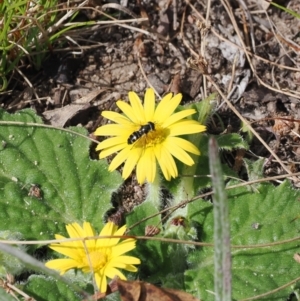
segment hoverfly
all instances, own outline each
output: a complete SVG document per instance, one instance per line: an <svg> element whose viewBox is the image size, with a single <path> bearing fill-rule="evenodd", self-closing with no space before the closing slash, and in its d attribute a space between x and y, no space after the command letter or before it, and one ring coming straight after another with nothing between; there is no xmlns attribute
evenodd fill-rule
<svg viewBox="0 0 300 301"><path fill-rule="evenodd" d="M129 137L127 141L128 144L132 144L144 135L148 134L151 131L155 130L155 126L153 122L149 122L146 124L141 126L139 130L132 133Z"/></svg>

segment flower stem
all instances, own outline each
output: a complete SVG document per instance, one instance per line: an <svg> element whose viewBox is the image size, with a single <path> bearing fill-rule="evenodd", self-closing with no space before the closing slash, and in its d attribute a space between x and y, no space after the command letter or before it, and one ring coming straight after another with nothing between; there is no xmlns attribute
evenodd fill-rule
<svg viewBox="0 0 300 301"><path fill-rule="evenodd" d="M160 186L161 188L161 177L158 169L156 169L156 174L155 178L153 182L147 184L148 192L146 200L147 201L151 202L152 204L158 212L160 209L162 204L161 203Z"/></svg>

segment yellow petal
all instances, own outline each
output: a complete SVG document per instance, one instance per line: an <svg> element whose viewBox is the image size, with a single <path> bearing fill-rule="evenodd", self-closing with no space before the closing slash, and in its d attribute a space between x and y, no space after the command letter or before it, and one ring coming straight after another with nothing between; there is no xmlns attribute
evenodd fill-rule
<svg viewBox="0 0 300 301"><path fill-rule="evenodd" d="M130 266L132 267L136 270L138 269L132 265L135 264L139 264L141 263L139 259L134 257L128 256L120 256L115 258L114 258L110 261L110 265L116 268L127 269L129 265Z"/></svg>
<svg viewBox="0 0 300 301"><path fill-rule="evenodd" d="M126 227L127 229L126 225L125 223L125 225L119 228L117 226L115 233L114 231L114 235L118 236L123 235L126 231Z"/></svg>
<svg viewBox="0 0 300 301"><path fill-rule="evenodd" d="M154 149L153 147L149 147L148 149L147 147L145 154L145 158L144 158L146 162L145 162L147 174L146 175L147 180L152 183L155 179L156 173L156 160L155 156Z"/></svg>
<svg viewBox="0 0 300 301"><path fill-rule="evenodd" d="M168 173L174 178L176 178L178 175L177 167L175 162L173 158L170 153L166 150L165 149L165 154L163 155L163 159L166 163L167 169L168 169Z"/></svg>
<svg viewBox="0 0 300 301"><path fill-rule="evenodd" d="M119 167L123 162L127 160L128 156L130 155L131 147L132 146L127 146L118 153L112 161L109 167L109 171L112 171Z"/></svg>
<svg viewBox="0 0 300 301"><path fill-rule="evenodd" d="M116 225L112 222L108 222L108 224L107 222L101 231L99 235L100 236L109 236L114 234L118 228L117 225Z"/></svg>
<svg viewBox="0 0 300 301"><path fill-rule="evenodd" d="M66 227L68 233L70 238L78 238L85 237L85 234L81 226L77 223L73 223L71 224L67 224Z"/></svg>
<svg viewBox="0 0 300 301"><path fill-rule="evenodd" d="M161 126L165 128L168 127L178 121L182 119L195 113L196 113L196 110L192 109L187 109L189 110L184 110L176 113L172 115L167 119L166 120Z"/></svg>
<svg viewBox="0 0 300 301"><path fill-rule="evenodd" d="M126 265L126 267L124 269L130 272L137 272L138 271L137 267L136 267L132 265Z"/></svg>
<svg viewBox="0 0 300 301"><path fill-rule="evenodd" d="M134 110L133 109L129 104L124 102L125 101L118 101L116 104L131 121L135 124L141 124L141 120Z"/></svg>
<svg viewBox="0 0 300 301"><path fill-rule="evenodd" d="M154 116L154 120L159 123L163 123L175 110L178 106L181 101L182 97L182 94L177 94L173 97L172 98L172 93L170 93L163 97L163 98L158 105L155 112Z"/></svg>
<svg viewBox="0 0 300 301"><path fill-rule="evenodd" d="M107 289L107 280L105 275L102 274L104 273L100 273L96 272L98 273L94 273L95 281L101 293L105 293Z"/></svg>
<svg viewBox="0 0 300 301"><path fill-rule="evenodd" d="M139 119L141 124L145 124L147 121L145 117L145 114L144 109L141 103L141 101L139 97L135 92L131 91L128 94L129 100L133 110L135 113L135 114Z"/></svg>
<svg viewBox="0 0 300 301"><path fill-rule="evenodd" d="M66 228L70 238L82 238L86 237L86 235L82 227L77 223L74 223L66 225ZM82 248L83 246L82 241L72 241L71 243L73 247ZM69 245L70 244L62 243L60 244L62 248L67 245L68 247ZM68 255L71 257L73 256Z"/></svg>
<svg viewBox="0 0 300 301"><path fill-rule="evenodd" d="M123 242L119 243L119 242L121 238L119 237L115 238L104 238L100 239L97 243L97 247L101 248L105 247L110 248L112 248L112 256L115 256L114 251L115 248L119 249L118 248L118 246L121 245L120 249L121 247L123 250L122 243ZM110 222L109 223L111 224L107 225L108 223L105 225L106 229L105 231L102 230L100 234L100 236L121 236L125 233L126 229L126 225L118 229L118 228L114 223Z"/></svg>
<svg viewBox="0 0 300 301"><path fill-rule="evenodd" d="M75 260L77 260L79 256L77 250L81 248L82 250L82 245L77 245L73 243L72 245L69 244L67 245L64 243L60 244L51 244L49 247L53 250L59 253L69 257Z"/></svg>
<svg viewBox="0 0 300 301"><path fill-rule="evenodd" d="M84 222L83 225L83 230L85 234L85 237L91 237L96 236L96 232L95 231L89 222ZM94 249L96 245L96 240L94 239L87 239L89 240L85 240L84 242L88 250Z"/></svg>
<svg viewBox="0 0 300 301"><path fill-rule="evenodd" d="M193 120L185 120L178 122L168 127L168 128L170 131L170 136L174 136L190 134L202 132L206 130L206 126L202 125L198 122Z"/></svg>
<svg viewBox="0 0 300 301"><path fill-rule="evenodd" d="M120 256L119 258L121 259L128 264L133 265L141 264L141 260L139 258L131 256Z"/></svg>
<svg viewBox="0 0 300 301"><path fill-rule="evenodd" d="M146 180L146 175L144 167L144 165L140 163L144 162L142 161L138 163L136 167L136 174L137 180L139 184L143 184Z"/></svg>
<svg viewBox="0 0 300 301"><path fill-rule="evenodd" d="M153 182L156 174L156 163L153 148L149 146L144 152L141 156L139 161L138 161L136 169L136 173L137 179L140 184L145 183L146 179L151 183Z"/></svg>
<svg viewBox="0 0 300 301"><path fill-rule="evenodd" d="M128 147L127 141L126 143L121 144L102 150L100 154L99 153L99 158L102 159L114 153L127 147ZM100 150L98 149L102 146L99 147L100 143L96 148L96 150Z"/></svg>
<svg viewBox="0 0 300 301"><path fill-rule="evenodd" d="M67 238L59 234L55 234L55 239L58 240L65 239Z"/></svg>
<svg viewBox="0 0 300 301"><path fill-rule="evenodd" d="M178 176L178 173L176 165L174 160L168 150L166 150L161 144L161 147L156 147L155 150L155 155L157 160L166 179L169 180L171 179L171 176L175 178Z"/></svg>
<svg viewBox="0 0 300 301"><path fill-rule="evenodd" d="M136 171L137 175L137 179L140 184L144 183L146 179L150 182L153 182L156 174L156 163L154 153L154 151L152 147L148 147L145 151L138 162Z"/></svg>
<svg viewBox="0 0 300 301"><path fill-rule="evenodd" d="M198 148L193 144L189 141L179 137L168 137L165 143L166 143L167 147L170 148L174 145L180 146L184 150L197 155L200 155L200 152Z"/></svg>
<svg viewBox="0 0 300 301"><path fill-rule="evenodd" d="M194 161L188 153L179 146L176 144L169 143L165 145L167 146L166 147L171 154L172 155L180 161L189 166L193 165L194 163Z"/></svg>
<svg viewBox="0 0 300 301"><path fill-rule="evenodd" d="M134 239L127 239L122 241L115 246L113 248L112 252L112 256L116 256L116 257L121 255L125 253L130 251L136 247L136 240ZM122 233L121 235L123 235Z"/></svg>
<svg viewBox="0 0 300 301"><path fill-rule="evenodd" d="M56 260L51 260L45 263L45 266L51 269L57 270L61 271L61 274L64 274L67 270L72 269L77 267L78 263L78 262L72 259L54 259Z"/></svg>
<svg viewBox="0 0 300 301"><path fill-rule="evenodd" d="M65 248L69 247L71 248L76 247L78 243L79 248L80 247L82 246L80 243L72 241L64 241L66 242L51 244L50 247L53 248L60 248L58 247ZM56 234L55 237L58 240L63 239L67 239L63 236L61 236Z"/></svg>
<svg viewBox="0 0 300 301"><path fill-rule="evenodd" d="M126 136L119 136L115 137L109 138L101 142L97 145L96 150L100 150L116 146L121 144L123 145L122 149L123 147L124 149L124 144L127 145L127 140Z"/></svg>
<svg viewBox="0 0 300 301"><path fill-rule="evenodd" d="M129 177L140 158L142 152L142 148L137 147L133 147L135 148L132 148L131 152L126 161L123 169L122 176L125 179Z"/></svg>
<svg viewBox="0 0 300 301"><path fill-rule="evenodd" d="M116 123L124 125L131 125L132 123L128 118L124 116L119 113L112 111L104 111L100 114L104 117L110 120L115 122Z"/></svg>
<svg viewBox="0 0 300 301"><path fill-rule="evenodd" d="M155 102L155 94L153 89L152 88L148 88L150 89L147 89L144 97L144 107L145 117L147 122L152 121L154 120Z"/></svg>
<svg viewBox="0 0 300 301"><path fill-rule="evenodd" d="M109 230L104 232L102 231L101 230L101 235L112 236L121 236L125 233L126 229L126 225L125 225L118 229L118 228L114 223L110 222L111 224L109 229L106 230ZM106 239L102 239L101 246L104 247L104 246L107 247L117 248L118 245L121 238L108 238ZM113 254L113 251L112 252Z"/></svg>
<svg viewBox="0 0 300 301"><path fill-rule="evenodd" d="M101 231L99 235L100 237L103 236L112 236L117 231L118 227L118 226L111 222L107 222L104 227ZM114 238L116 239L108 238L102 238L98 240L97 239L96 246L98 248L110 247L114 245L115 245L119 242L120 238ZM126 225L125 228L126 230Z"/></svg>
<svg viewBox="0 0 300 301"><path fill-rule="evenodd" d="M95 231L92 227L90 223L85 221L83 224L83 230L86 236L94 236L96 235Z"/></svg>
<svg viewBox="0 0 300 301"><path fill-rule="evenodd" d="M126 278L123 273L122 273L117 269L113 267L109 267L105 269L105 275L108 277L112 279L116 276L118 276L120 279L125 280L126 280Z"/></svg>
<svg viewBox="0 0 300 301"><path fill-rule="evenodd" d="M131 127L123 127L122 125L118 124L108 124L95 129L97 130L93 133L97 136L117 136L128 135L129 132L131 132Z"/></svg>

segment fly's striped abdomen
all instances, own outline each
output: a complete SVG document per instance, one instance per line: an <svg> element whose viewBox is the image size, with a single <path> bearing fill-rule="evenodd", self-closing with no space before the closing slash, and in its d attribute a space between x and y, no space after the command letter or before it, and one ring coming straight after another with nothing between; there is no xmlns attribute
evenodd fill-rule
<svg viewBox="0 0 300 301"><path fill-rule="evenodd" d="M129 137L127 141L128 144L133 144L135 142L144 135L148 134L151 131L155 130L155 126L153 122L149 122L145 125L142 125L139 130L132 133Z"/></svg>

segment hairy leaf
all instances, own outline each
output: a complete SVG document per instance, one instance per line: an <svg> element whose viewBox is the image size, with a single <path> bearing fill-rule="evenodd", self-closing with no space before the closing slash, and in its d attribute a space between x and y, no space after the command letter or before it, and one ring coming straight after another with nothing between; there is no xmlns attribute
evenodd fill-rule
<svg viewBox="0 0 300 301"><path fill-rule="evenodd" d="M271 184L262 184L257 188L259 192L255 193L250 187L237 188L228 190L228 199L230 207L231 245L239 245L248 246L265 243L270 247L249 249L245 248L232 248L232 293L234 299L242 299L258 295L278 288L299 276L299 264L293 260L293 254L299 251L298 242L285 242L272 246L271 243L293 238L299 236L298 231L300 220L295 218L299 212L299 202L300 192L292 188L287 181L276 187ZM196 293L197 297L204 300L214 300L213 289L213 277L214 269L213 265L214 247L203 247L189 255L189 260L191 269L186 272L186 285L189 291ZM213 242L213 214L208 211L202 225L202 231L201 242ZM267 300L287 298L292 289L287 287L268 296ZM198 209L194 206L195 211L200 209L203 203L198 203ZM193 219L197 220L199 216L195 214Z"/></svg>
<svg viewBox="0 0 300 301"><path fill-rule="evenodd" d="M0 111L1 128L0 135L0 143L2 140L2 148L0 144L0 230L20 231L26 239L52 239L55 233L65 234L65 224L70 223L88 221L98 230L103 226L103 214L111 207L110 200L112 191L116 190L122 182L118 172L109 173L106 161L90 160L89 155L89 140L83 137L57 129L34 126L26 124L4 124L3 121L10 121L26 123L42 124L41 119L36 116L32 110L26 110L13 115ZM73 128L72 130L77 132L84 136L88 133L82 128Z"/></svg>

